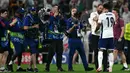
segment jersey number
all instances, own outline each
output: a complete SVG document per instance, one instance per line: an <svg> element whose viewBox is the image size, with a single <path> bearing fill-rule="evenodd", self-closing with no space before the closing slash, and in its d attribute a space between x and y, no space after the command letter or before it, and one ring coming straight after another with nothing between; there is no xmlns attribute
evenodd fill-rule
<svg viewBox="0 0 130 73"><path fill-rule="evenodd" d="M112 27L114 24L114 18L112 17L108 17L106 18L107 20L107 25L108 27Z"/></svg>

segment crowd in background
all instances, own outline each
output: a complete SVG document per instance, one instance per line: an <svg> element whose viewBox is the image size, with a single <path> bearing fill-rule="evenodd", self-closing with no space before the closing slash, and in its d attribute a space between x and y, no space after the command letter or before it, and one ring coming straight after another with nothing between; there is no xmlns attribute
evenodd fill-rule
<svg viewBox="0 0 130 73"><path fill-rule="evenodd" d="M18 64L17 71L26 71L22 68L21 67L21 58L22 54L25 50L23 52L22 48L30 48L31 50L31 55L32 61L27 69L27 71L37 72L38 72L38 69L36 65L36 55L38 52L39 45L43 47L44 49L43 45L48 44L50 45L46 47L50 49L47 50L48 54L46 63L45 71L50 71L50 64L54 54L56 53L57 55L57 70L60 71L64 71L61 64L62 56L63 51L66 51L68 47L66 47L66 42L65 44L66 40L68 43L67 44L70 45L74 45L78 47L73 47L70 47L74 50L68 50L72 53L69 53L69 60L68 71L74 71L71 63L75 64L78 62L82 63L81 62L80 60L82 59L83 64L86 72L87 71L93 70L93 68L89 68L87 62L86 64L87 61L93 63L95 62L94 55L93 45L90 44L92 43L91 36L91 29L92 25L90 25L89 18L91 15L91 13L97 11L97 8L99 4L107 2L108 0L58 0L0 0L0 9L4 11L8 13L8 17L5 18L8 20L4 20L5 24L7 24L8 25L6 29L7 31L8 29L10 34L5 36L9 36L7 40L11 41L11 46L10 44L8 45L12 47L12 43L15 50L14 54L13 55L12 51L7 53L5 49L4 52L4 58L6 58L8 54L9 55L7 59L7 68L12 71L13 71L13 62L18 56ZM129 11L130 7L129 0L109 0L110 1L110 5L118 9L119 9L119 17L123 19L124 20L124 24L125 26L130 23L130 13ZM70 22L79 23L75 20L81 20L80 21L83 25L82 36L81 40L68 40L67 36L70 38L77 38L81 37L79 33L79 37L75 36L74 37L76 31L71 34L67 33L72 31L71 27L73 26L67 25L72 23ZM6 69L4 68L6 64L6 63L2 61L6 61L6 59L2 59L1 70L2 70ZM128 55L129 54L125 53L127 63L130 64L130 60ZM129 43L126 43L124 47L126 51L127 52L128 52L128 49ZM81 59L77 60L78 55L80 55ZM73 16L73 11L78 14L74 15ZM34 65L34 69L33 70L32 64ZM75 17L76 19L74 19L70 17ZM23 26L19 26L20 23ZM48 24L50 24L54 24L53 26ZM77 28L82 28L82 26L81 26ZM16 50L20 48L22 50ZM40 49L40 51L44 52L44 51ZM0 35L2 35L1 32L0 30ZM63 44L64 46L65 49L63 49ZM55 24L58 24L56 27ZM63 36L65 37L63 39L62 35ZM24 39L23 41L23 37L24 35ZM84 49L83 51L83 47L84 45ZM80 48L80 50L76 48ZM2 14L2 12L1 10L1 14ZM126 40L129 41L129 39ZM19 37L17 36L20 35Z"/></svg>

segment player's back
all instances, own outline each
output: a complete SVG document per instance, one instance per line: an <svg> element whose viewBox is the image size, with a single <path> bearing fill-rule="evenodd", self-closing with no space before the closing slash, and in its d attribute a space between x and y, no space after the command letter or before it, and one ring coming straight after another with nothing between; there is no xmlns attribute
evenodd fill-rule
<svg viewBox="0 0 130 73"><path fill-rule="evenodd" d="M114 37L113 34L113 26L115 23L115 16L112 12L108 12L106 13L102 13L99 17L99 21L100 21L102 26L101 27L101 32L100 37L103 38L113 38Z"/></svg>

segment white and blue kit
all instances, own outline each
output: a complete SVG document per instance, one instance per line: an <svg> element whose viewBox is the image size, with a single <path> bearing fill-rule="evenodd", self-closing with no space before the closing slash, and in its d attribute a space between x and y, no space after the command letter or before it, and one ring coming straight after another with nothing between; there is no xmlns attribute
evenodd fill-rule
<svg viewBox="0 0 130 73"><path fill-rule="evenodd" d="M98 23L101 24L100 31L100 35L99 44L99 48L102 49L114 49L114 45L113 40L114 36L113 31L113 26L115 23L115 16L112 12L108 12L106 13L101 13L103 14L99 15L99 18Z"/></svg>

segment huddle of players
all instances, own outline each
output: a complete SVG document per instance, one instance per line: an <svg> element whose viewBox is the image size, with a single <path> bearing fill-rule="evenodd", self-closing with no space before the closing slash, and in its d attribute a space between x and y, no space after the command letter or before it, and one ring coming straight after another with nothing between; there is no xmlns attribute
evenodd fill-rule
<svg viewBox="0 0 130 73"><path fill-rule="evenodd" d="M89 19L89 23L91 24L92 34L92 43L95 55L95 64L96 70L97 72L101 72L102 70L102 66L103 60L104 58L108 58L109 65L104 65L108 67L103 67L107 69L105 69L102 71L112 72L112 68L114 63L114 61L116 58L118 53L119 53L122 59L123 65L122 71L123 70L125 70L129 71L129 70L128 66L126 62L126 58L123 51L124 35L124 24L123 20L119 17L119 10L115 8L113 10L112 7L110 5L109 1L108 3L102 4L104 5L100 4L97 6L97 10L96 12L92 12ZM107 50L106 54L107 53L108 53L108 57L104 56L104 50ZM105 62L106 64L108 63L106 62Z"/></svg>

